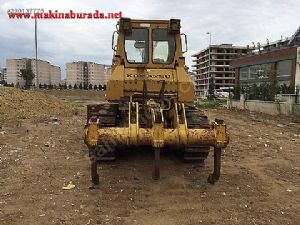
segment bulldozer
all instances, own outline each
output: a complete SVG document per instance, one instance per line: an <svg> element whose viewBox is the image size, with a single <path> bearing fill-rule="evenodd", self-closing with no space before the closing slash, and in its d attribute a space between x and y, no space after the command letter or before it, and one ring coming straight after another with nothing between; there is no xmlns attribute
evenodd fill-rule
<svg viewBox="0 0 300 225"><path fill-rule="evenodd" d="M194 104L195 92L193 83L188 74L188 69L185 64L185 59L183 55L187 50L187 36L180 32L181 25L179 19L161 20L138 20L127 18L121 18L118 22L112 37L113 58L111 75L108 81L106 91L107 103L87 105L87 120L85 128L85 142L88 147L91 164L91 177L93 186L99 185L99 175L97 171L97 165L102 161L115 159L117 150L121 150L125 148L142 148L146 147L153 149L154 159L152 175L155 180L160 179L160 153L166 148L179 152L185 160L195 160L202 164L208 156L211 147L214 147L214 169L208 178L208 182L215 183L220 178L221 158L221 152L228 144L229 138L224 121L219 119L210 122L207 116Z"/></svg>

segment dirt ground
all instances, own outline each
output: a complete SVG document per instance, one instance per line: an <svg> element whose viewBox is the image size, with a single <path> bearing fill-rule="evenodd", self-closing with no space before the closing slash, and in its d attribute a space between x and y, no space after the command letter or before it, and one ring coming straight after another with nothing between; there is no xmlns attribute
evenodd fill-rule
<svg viewBox="0 0 300 225"><path fill-rule="evenodd" d="M49 117L49 115L59 115L70 116L72 113L72 108L69 104L65 104L59 101L53 96L43 92L27 91L13 88L1 87L0 90L0 121L11 119L18 120L16 119L36 118Z"/></svg>
<svg viewBox="0 0 300 225"><path fill-rule="evenodd" d="M184 163L170 152L163 152L161 162L161 178L158 182L151 179L153 152L144 150L133 152L123 155L114 162L99 165L101 184L99 189L92 190L88 189L90 182L89 160L87 156L87 149L83 142L83 128L85 121L85 104L100 101L104 95L99 92L61 91L56 93L52 91L45 94L54 95L76 108L76 112L69 116L48 114L48 117L35 117L19 120L7 120L1 124L0 133L0 224L98 224L151 225L240 224L300 224L300 124L299 118L276 117L240 111L230 111L226 109L211 109L206 112L211 119L217 118L224 119L228 125L231 139L230 144L223 152L222 161L222 174L219 182L214 185L208 184L206 180L213 167L211 153L204 168L196 164ZM62 190L63 185L71 182L77 186L71 190Z"/></svg>

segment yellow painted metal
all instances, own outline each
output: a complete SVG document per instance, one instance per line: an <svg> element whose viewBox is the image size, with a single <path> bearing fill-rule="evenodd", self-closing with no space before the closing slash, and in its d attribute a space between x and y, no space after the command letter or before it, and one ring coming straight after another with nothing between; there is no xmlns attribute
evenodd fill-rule
<svg viewBox="0 0 300 225"><path fill-rule="evenodd" d="M85 141L89 146L94 147L96 146L99 140L99 136L98 132L99 124L96 122L92 123L90 123L86 126L85 131Z"/></svg>
<svg viewBox="0 0 300 225"><path fill-rule="evenodd" d="M192 103L194 100L194 86L192 81L188 75L185 65L185 59L183 55L182 48L181 37L179 32L175 34L175 38L176 46L174 59L172 63L168 64L161 64L153 63L151 58L152 48L152 30L158 28L168 28L169 20L131 20L132 28L143 28L140 24L150 24L147 28L149 31L149 61L147 64L137 63L131 63L127 61L124 43L124 33L118 30L117 48L113 58L112 71L110 78L107 84L107 89L106 93L108 101L118 101L125 96L131 96L135 93L143 93L143 88L144 80L147 80L148 89L152 92L159 92L161 87L160 81L165 80L165 93L166 95L170 94L176 97L178 102Z"/></svg>
<svg viewBox="0 0 300 225"><path fill-rule="evenodd" d="M229 137L228 136L226 132L226 125L220 124L214 124L214 128L216 139L216 147L222 147L223 143L226 143Z"/></svg>
<svg viewBox="0 0 300 225"><path fill-rule="evenodd" d="M157 124L154 124L152 128L152 146L155 148L163 148L164 146L164 131L163 124L161 123Z"/></svg>
<svg viewBox="0 0 300 225"><path fill-rule="evenodd" d="M131 20L132 28L141 28L143 24L149 24L146 29L149 31L149 61L147 64L127 62L124 43L125 34L119 31L116 51L114 55L112 66L112 73L107 85L107 100L111 102L121 102L122 98L129 97L128 108L128 125L117 127L108 127L102 128L98 122L89 122L86 127L86 133L85 142L91 147L95 147L103 141L108 141L110 140L120 146L151 146L155 148L161 148L166 146L170 146L176 148L185 148L189 146L212 146L220 148L227 146L229 139L225 124L213 123L210 129L188 129L186 118L184 103L192 103L194 100L194 87L193 83L188 75L185 65L185 59L183 56L180 32L174 34L175 36L176 48L173 62L169 64L156 64L152 62L152 30L158 28L168 28L169 20ZM144 95L145 81L147 84L147 92L150 96L145 105L151 109L151 120L152 126L149 128L143 128L139 126L139 102ZM164 92L163 96L173 105L168 108L168 120L171 120L171 129L164 127L163 110L156 101L158 100L162 86L162 81L164 84Z"/></svg>
<svg viewBox="0 0 300 225"><path fill-rule="evenodd" d="M210 129L190 129L186 132L180 132L179 129L165 129L159 126L160 124L151 128L139 128L136 133L132 132L130 134L131 127L121 128L122 127L112 128L98 128L96 135L89 131L98 124L90 123L86 129L88 130L86 138L86 142L89 146L94 147L103 140L112 141L119 146L136 146L136 140L138 140L140 146L167 147L165 146L177 147L177 140L179 140L179 147L186 147L187 144L193 146L212 146L222 148L227 146L229 139L227 133L225 136L221 133L215 129L224 129L226 125L219 125ZM139 135L139 139L137 138L137 134ZM131 126L137 126L132 124Z"/></svg>
<svg viewBox="0 0 300 225"><path fill-rule="evenodd" d="M86 129L86 135L85 140L88 146L93 147L105 140L107 143L115 143L119 146L151 146L155 148L160 148L168 146L175 148L184 148L190 146L212 146L220 148L226 147L229 141L229 137L226 131L226 124L219 124L215 122L210 129L187 129L186 118L185 120L184 104L175 104L175 119L174 117L175 125L173 129L165 129L163 123L163 116L161 121L157 122L153 118L155 115L153 108L152 119L152 128L139 128L138 122L134 123L129 122L128 127L123 127L109 128L111 127L101 128L98 124L98 122L90 122L85 129ZM136 116L137 122L139 112L137 103L129 103L129 120L131 117L131 105L135 105L137 117ZM178 106L182 112L180 116ZM162 110L159 111L162 117ZM184 118L180 118L181 115Z"/></svg>

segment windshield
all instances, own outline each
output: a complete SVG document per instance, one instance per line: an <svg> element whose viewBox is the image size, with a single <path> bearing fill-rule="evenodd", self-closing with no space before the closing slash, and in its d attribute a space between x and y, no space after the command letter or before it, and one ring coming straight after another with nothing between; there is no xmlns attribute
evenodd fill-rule
<svg viewBox="0 0 300 225"><path fill-rule="evenodd" d="M128 34L125 34L125 49L127 60L130 63L148 63L148 30L146 29L132 29L132 32Z"/></svg>
<svg viewBox="0 0 300 225"><path fill-rule="evenodd" d="M152 33L152 38L153 42L152 43L153 55L152 60L153 58L153 63L171 64L173 61L175 53L175 38L174 34L170 34L167 29L154 29Z"/></svg>

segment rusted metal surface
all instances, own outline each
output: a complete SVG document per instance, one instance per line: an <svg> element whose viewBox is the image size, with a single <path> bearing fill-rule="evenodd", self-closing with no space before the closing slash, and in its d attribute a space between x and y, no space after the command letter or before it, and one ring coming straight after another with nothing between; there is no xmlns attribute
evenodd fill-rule
<svg viewBox="0 0 300 225"><path fill-rule="evenodd" d="M183 133L178 129L161 129L159 135L161 137L163 137L164 146L162 146L160 142L160 147L168 146L175 147L181 147L187 145L181 140L187 139L187 143L192 146L209 146L222 148L226 147L229 141L229 136L226 132L226 127L223 123L209 129L189 129L187 133ZM137 140L137 137L129 138L131 136L136 136L137 134L132 132L129 134L130 129L126 127L124 128L117 127L115 128L100 128L96 130L97 125L92 123L87 126L86 131L86 143L91 147L95 146L103 140L110 140L116 143L120 146L131 146L136 144L130 140ZM138 132L138 146L152 146L155 141L156 140L162 140L160 139L155 139L153 134L156 134L152 128L139 128L137 132ZM175 144L179 141L179 146ZM186 137L182 137L183 134Z"/></svg>
<svg viewBox="0 0 300 225"><path fill-rule="evenodd" d="M154 156L155 154L154 161L153 177L154 180L156 180L160 179L160 148L155 148L154 151Z"/></svg>
<svg viewBox="0 0 300 225"><path fill-rule="evenodd" d="M92 183L91 188L96 187L94 186L99 185L99 175L97 171L97 157L96 157L94 149L90 149L89 151L90 163L91 169L91 173Z"/></svg>
<svg viewBox="0 0 300 225"><path fill-rule="evenodd" d="M186 119L185 108L183 104L175 104L174 110L170 110L173 120L173 128L164 128L164 117L162 111L153 103L149 104L150 108L144 111L150 112L150 127L139 127L139 105L135 103L130 103L128 109L128 127L111 127L101 126L101 122L99 118L97 119L91 118L85 129L85 142L94 153L95 156L107 155L111 152L100 152L107 147L112 149L111 154L115 151L114 146L122 147L139 146L151 146L154 150L154 158L153 179L159 179L160 175L160 152L162 148L167 147L174 149L184 149L186 159L196 159L204 161L208 154L210 147L214 147L214 172L209 176L208 181L212 183L216 182L219 178L220 174L221 156L221 148L225 148L229 142L229 138L224 121L216 119L209 126L205 123L203 127L197 120L193 120L189 127ZM96 186L99 182L99 177L97 173L97 160L91 162L92 183Z"/></svg>
<svg viewBox="0 0 300 225"><path fill-rule="evenodd" d="M209 183L213 184L217 181L219 180L221 167L221 148L215 147L214 150L214 169L213 173L209 175L208 180Z"/></svg>

